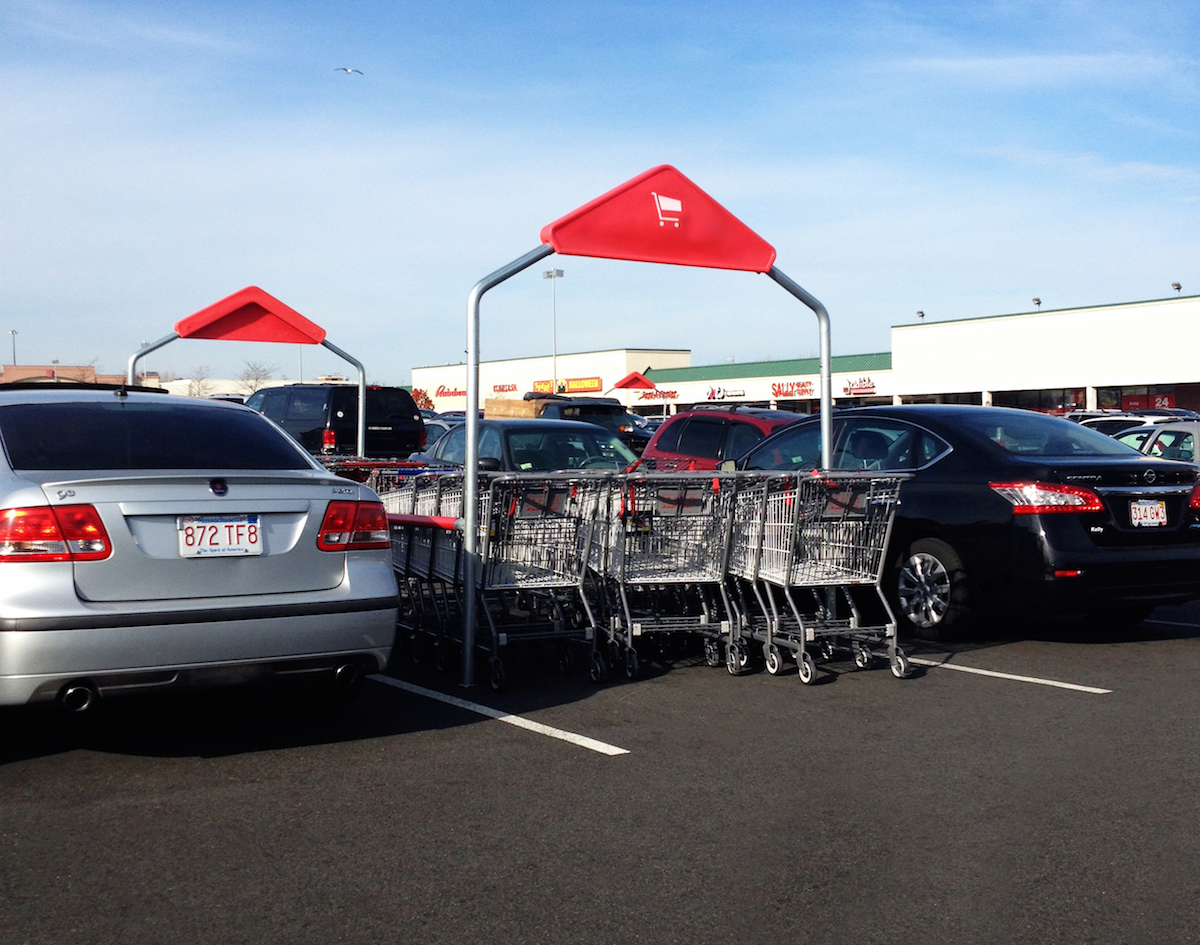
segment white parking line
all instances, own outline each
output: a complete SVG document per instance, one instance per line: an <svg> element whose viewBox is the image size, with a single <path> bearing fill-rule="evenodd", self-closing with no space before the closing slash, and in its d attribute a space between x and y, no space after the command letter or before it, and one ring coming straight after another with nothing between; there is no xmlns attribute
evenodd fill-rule
<svg viewBox="0 0 1200 945"><path fill-rule="evenodd" d="M1053 687L1095 694L1111 694L1112 690L1086 686L1042 678L1025 676L992 671L945 662L909 657L910 663L929 667L953 670L973 674Z"/></svg>
<svg viewBox="0 0 1200 945"><path fill-rule="evenodd" d="M479 704L381 675L371 675L369 679L415 694L431 698L509 724L540 734L565 741L602 754L613 756L628 754L630 751L591 738L549 726Z"/></svg>
<svg viewBox="0 0 1200 945"><path fill-rule="evenodd" d="M1200 625L1193 622L1184 622L1153 619L1148 619L1143 623L1168 626L1183 627L1194 629L1200 629Z"/></svg>

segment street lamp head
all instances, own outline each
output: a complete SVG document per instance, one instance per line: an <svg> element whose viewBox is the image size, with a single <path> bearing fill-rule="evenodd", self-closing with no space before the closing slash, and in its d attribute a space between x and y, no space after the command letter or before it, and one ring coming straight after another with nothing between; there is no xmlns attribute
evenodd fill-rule
<svg viewBox="0 0 1200 945"><path fill-rule="evenodd" d="M1036 297L1031 300L1039 309L1042 303L1040 298Z"/></svg>
<svg viewBox="0 0 1200 945"><path fill-rule="evenodd" d="M553 279L560 278L564 276L563 270L557 269L543 271L543 279Z"/></svg>
<svg viewBox="0 0 1200 945"><path fill-rule="evenodd" d="M1173 289L1178 293L1180 292L1182 287L1180 282L1173 282L1171 285L1172 289Z"/></svg>

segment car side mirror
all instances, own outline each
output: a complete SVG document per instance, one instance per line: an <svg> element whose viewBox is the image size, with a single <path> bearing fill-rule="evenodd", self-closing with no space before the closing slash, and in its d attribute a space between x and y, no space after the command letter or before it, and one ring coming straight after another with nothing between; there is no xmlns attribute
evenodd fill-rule
<svg viewBox="0 0 1200 945"><path fill-rule="evenodd" d="M719 465L718 470L724 472L731 472L736 471L736 461L731 459L725 459Z"/></svg>
<svg viewBox="0 0 1200 945"><path fill-rule="evenodd" d="M479 459L478 463L478 467L480 471L498 472L501 468L501 463L499 459L494 457L484 457Z"/></svg>

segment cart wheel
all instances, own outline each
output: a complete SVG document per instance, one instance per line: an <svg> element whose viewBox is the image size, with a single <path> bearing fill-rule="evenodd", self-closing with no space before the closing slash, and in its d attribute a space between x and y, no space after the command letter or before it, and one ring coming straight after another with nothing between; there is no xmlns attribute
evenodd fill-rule
<svg viewBox="0 0 1200 945"><path fill-rule="evenodd" d="M896 647L893 656L890 661L890 668L893 675L897 678L906 678L909 676L911 669L909 661L901 648Z"/></svg>
<svg viewBox="0 0 1200 945"><path fill-rule="evenodd" d="M778 646L773 644L765 649L765 663L767 671L770 675L776 676L781 674L784 670L785 666L785 661L783 655Z"/></svg>
<svg viewBox="0 0 1200 945"><path fill-rule="evenodd" d="M805 685L811 685L815 681L817 673L815 663L812 658L807 652L802 652L798 661L799 679Z"/></svg>
<svg viewBox="0 0 1200 945"><path fill-rule="evenodd" d="M869 667L873 660L873 655L868 648L861 646L856 646L854 654L854 661L856 666L860 669L865 669Z"/></svg>
<svg viewBox="0 0 1200 945"><path fill-rule="evenodd" d="M498 691L502 689L504 685L506 676L504 666L502 661L499 657L495 657L490 662L490 683L493 690Z"/></svg>
<svg viewBox="0 0 1200 945"><path fill-rule="evenodd" d="M558 669L564 674L568 674L574 669L574 657L573 652L570 646L566 644L560 644L558 656Z"/></svg>
<svg viewBox="0 0 1200 945"><path fill-rule="evenodd" d="M413 634L410 639L410 657L413 664L416 665L420 664L423 655L424 645L422 638L420 634Z"/></svg>
<svg viewBox="0 0 1200 945"><path fill-rule="evenodd" d="M704 651L705 661L708 666L713 667L720 666L722 662L720 644L714 640L706 640L704 646Z"/></svg>
<svg viewBox="0 0 1200 945"><path fill-rule="evenodd" d="M827 639L820 642L820 650L822 657L825 661L832 661L836 654L836 647L832 640Z"/></svg>
<svg viewBox="0 0 1200 945"><path fill-rule="evenodd" d="M726 654L726 665L728 672L732 675L739 675L744 664L740 646L736 643L727 645Z"/></svg>
<svg viewBox="0 0 1200 945"><path fill-rule="evenodd" d="M606 663L602 654L598 650L592 652L589 670L590 676L593 682L598 683L602 682L607 676L608 669Z"/></svg>
<svg viewBox="0 0 1200 945"><path fill-rule="evenodd" d="M625 663L625 672L628 679L632 680L637 677L639 669L639 662L637 652L633 648L629 648L626 652Z"/></svg>
<svg viewBox="0 0 1200 945"><path fill-rule="evenodd" d="M434 660L435 668L440 672L446 672L449 659L446 644L437 641L434 645Z"/></svg>

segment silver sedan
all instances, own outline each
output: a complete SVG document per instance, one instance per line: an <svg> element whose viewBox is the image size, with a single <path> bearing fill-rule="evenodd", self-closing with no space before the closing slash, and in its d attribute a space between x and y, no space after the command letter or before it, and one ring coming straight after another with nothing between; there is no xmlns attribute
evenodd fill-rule
<svg viewBox="0 0 1200 945"><path fill-rule="evenodd" d="M388 528L382 506L370 488L332 476L271 422L242 406L134 390L12 385L0 392L0 705L59 700L70 710L85 710L103 695L183 685L205 685L275 675L307 675L352 690L356 680L383 667L390 657L397 615L397 588L390 564Z"/></svg>

